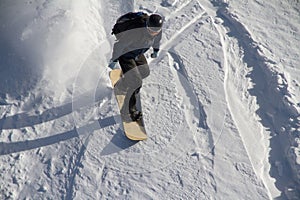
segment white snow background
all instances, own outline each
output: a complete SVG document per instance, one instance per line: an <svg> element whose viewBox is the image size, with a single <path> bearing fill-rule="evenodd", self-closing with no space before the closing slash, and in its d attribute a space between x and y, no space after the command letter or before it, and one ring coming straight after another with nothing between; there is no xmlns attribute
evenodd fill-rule
<svg viewBox="0 0 300 200"><path fill-rule="evenodd" d="M219 0L99 0L74 1L68 0L28 0L22 1L0 0L0 199L300 199L300 50L300 0L247 1ZM165 17L161 50L158 59L148 58L151 74L145 81L141 92L143 109L148 139L140 142L129 141L123 134L118 108L110 85L108 64L115 38L109 33L118 16L130 11L158 12Z"/></svg>

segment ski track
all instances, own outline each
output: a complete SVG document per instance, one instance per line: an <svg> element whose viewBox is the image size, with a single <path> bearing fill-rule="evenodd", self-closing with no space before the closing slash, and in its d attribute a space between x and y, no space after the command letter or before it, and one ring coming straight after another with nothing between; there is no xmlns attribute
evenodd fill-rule
<svg viewBox="0 0 300 200"><path fill-rule="evenodd" d="M214 26L218 32L223 51L224 65L225 76L224 79L224 88L226 99L226 100L228 103L228 110L231 115L234 116L235 111L232 109L231 104L232 99L228 97L230 96L230 88L228 87L228 83L231 82L235 82L237 76L234 76L234 78L232 80L229 76L229 65L231 65L231 60L230 56L227 52L229 51L230 41L226 41L226 34L219 25L215 23L212 17L211 18L211 22L212 20ZM250 156L250 161L253 169L254 169L256 173L260 174L261 173L256 171L254 166L250 155L248 151L250 149L245 148L248 155L249 158ZM247 140L246 141L242 135L241 136L241 137L246 148L247 146L245 143ZM238 124L234 117L233 118L233 119L236 125L238 125ZM258 141L264 141L264 137L259 137L262 138ZM217 144L219 140L221 136L221 134L219 138L218 136L217 142ZM264 149L264 152L266 152L266 149ZM228 113L224 114L227 115L227 114ZM224 5L226 4L221 4ZM222 131L223 133L223 128ZM261 144L263 143L258 143Z"/></svg>
<svg viewBox="0 0 300 200"><path fill-rule="evenodd" d="M202 148L198 141L198 137L203 140L203 136L198 129L201 128L208 133L208 147L209 151L202 150L201 154L205 157L209 157L209 153L212 155L211 162L213 170L214 166L214 141L212 136L211 131L207 124L205 111L201 102L198 98L194 93L194 89L192 85L189 81L188 74L182 61L179 55L168 51L169 61L169 65L175 77L178 92L181 96L189 98L188 100L184 98L182 104L186 104L180 107L184 108L186 122L189 124L190 130L193 134L196 147L192 150L196 150L195 152L191 152L191 155L197 156L199 160L200 152L196 152ZM216 183L214 176L210 172L210 175L207 181L210 182L212 187L214 188L215 192L217 192L217 188ZM195 127L195 124L190 123L196 120L194 119L198 120L196 128L192 128ZM193 117L190 117L192 113L193 113ZM188 104L190 101L191 105ZM185 93L187 95L182 95ZM172 69L173 66L173 71Z"/></svg>
<svg viewBox="0 0 300 200"><path fill-rule="evenodd" d="M267 71L270 64L276 64L272 61L267 59L265 56L261 55L262 50L253 39L251 35L248 31L245 26L235 19L232 14L228 12L227 7L223 3L224 7L219 8L217 15L224 20L224 25L231 30L232 37L237 38L240 46L244 51L244 61L248 66L252 66L253 70L249 76L254 83L254 88L250 90L250 94L256 96L258 105L260 105L257 114L261 117L263 125L269 127L271 131L271 134L276 134L275 132L280 131L273 126L284 127L289 121L290 115L286 115L286 119L278 119L274 116L271 123L266 115L263 113L268 113L272 112L271 108L264 103L274 101L274 97L280 95L279 99L284 99L284 94L286 87L282 89L283 94L276 93L275 90L267 91L268 96L266 95L261 96L261 92L265 93L264 85L268 85L268 82L262 82L262 80L269 80L267 73L271 73ZM275 175L277 183L279 182L279 185L284 185L279 175ZM275 159L271 149L270 163L274 162ZM278 142L273 143L273 145L271 141L271 148L279 148L272 145L278 146ZM251 141L246 139L244 134L241 138L245 138L244 141L245 146L247 147L246 141ZM288 185L287 185L279 189L283 192ZM257 138L266 138L261 133ZM229 95L228 88L226 89L227 95ZM275 166L271 165L271 170ZM234 114L232 108L230 111ZM254 65L258 63L258 67ZM264 149L263 151L265 152L268 150ZM282 149L282 153L286 150ZM248 151L252 149L247 149ZM267 98L271 97L271 99ZM288 109L286 112L288 113Z"/></svg>
<svg viewBox="0 0 300 200"><path fill-rule="evenodd" d="M293 127L296 129L297 125L295 124L297 113L293 108L291 102L284 104L284 100L286 99L286 95L289 95L285 79L283 74L276 72L271 67L277 63L265 57L262 50L245 26L228 10L228 4L223 1L212 1L213 6L217 9L216 16L223 20L222 26L230 30L225 34L219 24L214 24L219 33L223 49L225 76L224 87L229 110L238 128L245 127L240 120L237 120L239 116L239 111L233 107L240 104L230 96L234 96L232 88L228 87L231 82L235 82L236 76L229 78L229 74L234 72L231 67L235 65L231 60L230 55L227 54L228 48L230 44L230 38L235 38L239 44L239 48L243 50L243 60L246 66L253 69L246 77L250 78L254 85L252 89L248 89L250 95L255 96L259 109L255 112L261 119L261 124L270 129L271 135L270 146L271 148L269 160L271 164L271 174L276 180L276 187L282 192L281 196L284 196L285 191L292 185L294 185L291 175L287 173L284 177L290 177L289 180L282 177L282 170L278 171L277 166L273 164L278 159L283 161L285 149L281 149L278 153L278 147L282 145L286 147L289 142L287 138L277 134L278 132L282 132L282 127ZM268 190L273 188L269 185L264 178L263 172L267 162L268 151L265 145L266 139L265 132L261 130L254 136L250 131L247 136L247 131L243 130L239 131L240 135L242 139L253 168L258 176L263 180ZM248 142L256 140L260 147L256 146L256 148L260 148L266 158L258 158L252 152L255 147ZM276 117L276 110L286 113L286 118ZM273 77L280 77L284 80L283 84L276 81L272 81ZM280 163L281 167L286 168L285 170L289 171L289 167L285 163ZM270 190L268 196L272 197ZM268 84L269 88L264 87ZM267 105L268 103L272 106Z"/></svg>
<svg viewBox="0 0 300 200"><path fill-rule="evenodd" d="M226 63L228 62L227 59L226 48L226 44L224 40L223 36L217 25L215 24L213 19L212 16L209 16L209 17L211 20L211 22L214 26L218 32L218 33L220 37L220 42L222 47L224 62L224 67L225 73L224 82L228 81L227 80L227 75L226 71L227 67L228 64ZM222 128L221 128L219 136L213 141L213 137L211 140L214 142L213 143L212 150L213 155L214 155L214 151L215 145L219 143L221 136L223 133L224 126L226 115L227 117L227 108L225 111L223 122ZM204 9L206 14L208 14L207 10L204 6L203 7L199 1L198 1L200 6ZM218 62L219 67L222 67L220 62L219 64ZM226 94L226 90L225 88L225 92Z"/></svg>
<svg viewBox="0 0 300 200"><path fill-rule="evenodd" d="M188 74L182 61L180 57L180 55L176 54L174 50L172 50L168 52L168 56L171 58L169 62L169 66L174 68L175 69L175 73L173 72L176 78L177 86L178 91L182 96L186 96L181 94L185 93L189 100L185 99L182 103L183 103L187 104L181 107L185 108L185 115L187 120L186 120L189 125L189 127L194 127L195 125L190 123L196 120L194 119L198 120L197 126L209 133L208 138L209 148L210 150L206 153L203 154L206 156L211 153L213 156L214 154L214 143L215 143L212 136L211 131L207 123L207 116L202 104L198 97L195 95L195 91L194 86L190 83ZM197 137L198 133L198 131L193 129L191 130L194 134L194 137ZM200 146L196 139L194 139L194 140L196 144L196 148L200 148ZM190 118L190 116L192 112L195 119ZM191 105L188 105L188 101L190 101ZM193 110L188 110L191 109L192 106Z"/></svg>
<svg viewBox="0 0 300 200"><path fill-rule="evenodd" d="M169 66L171 66L181 75L185 78L185 80L189 81L189 79L189 77L182 60L178 54L174 53L176 51L172 50L168 52L170 57L172 57L172 62L170 62ZM209 128L207 124L207 116L204 109L203 110L203 106L201 102L197 96L197 102L194 102L191 100L192 101L192 105L196 108L198 108L197 112L201 113L200 114L200 116L198 116L196 115L199 121L199 126L204 129L209 130ZM192 98L194 91L194 86L189 82L188 83L189 86L188 87L184 85L179 76L178 80L180 81L178 81L181 86L191 98L192 100ZM187 89L190 88L192 88L191 89Z"/></svg>
<svg viewBox="0 0 300 200"><path fill-rule="evenodd" d="M174 41L188 28L192 25L196 23L200 19L202 19L200 18L204 16L203 15L207 13L204 12L202 13L197 16L192 20L189 22L183 27L179 30L177 30L175 34L173 34L171 38L165 43L161 45L161 48L164 49L169 49Z"/></svg>

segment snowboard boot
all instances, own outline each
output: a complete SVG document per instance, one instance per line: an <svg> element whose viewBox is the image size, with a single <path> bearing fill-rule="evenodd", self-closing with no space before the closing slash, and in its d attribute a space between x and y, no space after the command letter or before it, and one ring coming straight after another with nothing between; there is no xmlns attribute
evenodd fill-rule
<svg viewBox="0 0 300 200"><path fill-rule="evenodd" d="M130 116L133 121L140 121L142 118L142 112L140 111L136 110L132 112L130 112Z"/></svg>
<svg viewBox="0 0 300 200"><path fill-rule="evenodd" d="M142 120L142 112L137 110L130 110L128 113L128 109L126 112L125 110L127 109L123 109L125 108L123 107L120 112L121 112L121 116L123 120L123 121L127 122L134 121L138 121Z"/></svg>
<svg viewBox="0 0 300 200"><path fill-rule="evenodd" d="M142 119L142 113L140 110L139 112L136 105L137 101L137 97L139 94L139 92L140 88L138 88L133 94L130 98L129 105L129 110L130 116L133 121L138 121Z"/></svg>

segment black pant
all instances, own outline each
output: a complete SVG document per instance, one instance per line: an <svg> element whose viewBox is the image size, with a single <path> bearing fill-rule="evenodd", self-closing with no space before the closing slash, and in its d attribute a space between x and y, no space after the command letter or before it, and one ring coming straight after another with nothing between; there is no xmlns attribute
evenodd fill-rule
<svg viewBox="0 0 300 200"><path fill-rule="evenodd" d="M119 90L126 91L126 95L123 108L122 107L123 112L128 113L133 111L136 110L136 100L139 94L140 89L142 86L142 79L146 78L150 73L149 67L146 59L144 55L142 54L137 57L138 58L133 59L129 59L122 56L119 59L119 63L121 67L123 72L123 76L118 83L116 87L118 87Z"/></svg>

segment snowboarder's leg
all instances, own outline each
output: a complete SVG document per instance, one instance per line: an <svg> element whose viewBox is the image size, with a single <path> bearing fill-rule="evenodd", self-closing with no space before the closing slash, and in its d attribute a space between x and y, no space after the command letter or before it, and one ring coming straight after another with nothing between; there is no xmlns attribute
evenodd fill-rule
<svg viewBox="0 0 300 200"><path fill-rule="evenodd" d="M130 116L132 120L136 121L142 118L142 113L137 107L137 100L141 101L140 100L140 92L139 94L140 88L138 88L133 94L130 98L129 103L129 108Z"/></svg>
<svg viewBox="0 0 300 200"><path fill-rule="evenodd" d="M115 87L116 87L116 89L125 93L130 89L130 90L134 91L141 86L142 82L142 78L139 72L136 67L137 67L135 62L134 59L128 59L121 56L119 59L119 62L122 69L123 75L123 76L118 82Z"/></svg>
<svg viewBox="0 0 300 200"><path fill-rule="evenodd" d="M122 69L124 75L116 85L117 94L119 92L125 94L125 97L124 104L121 110L121 114L124 116L129 115L131 110L135 105L136 103L136 99L135 94L138 93L139 89L142 85L142 75L141 75L134 59L128 59L121 57L120 56L119 61L120 65Z"/></svg>
<svg viewBox="0 0 300 200"><path fill-rule="evenodd" d="M142 86L141 84L141 87L137 88L132 95L129 101L129 109L131 118L135 121L136 120L138 120L142 118L142 112L137 109L137 99L140 100L140 90ZM146 59L144 55L142 54L135 59L135 62L137 66L137 67L142 79L143 79L149 76L150 72L148 64Z"/></svg>
<svg viewBox="0 0 300 200"><path fill-rule="evenodd" d="M145 57L143 54L139 55L135 60L136 65L138 68L139 72L141 75L142 79L144 79L150 75L150 71L149 66Z"/></svg>
<svg viewBox="0 0 300 200"><path fill-rule="evenodd" d="M137 110L137 105L136 107L137 99L139 99L139 94L140 88L138 88L132 95L130 98L129 103L129 108L130 112L138 111Z"/></svg>

